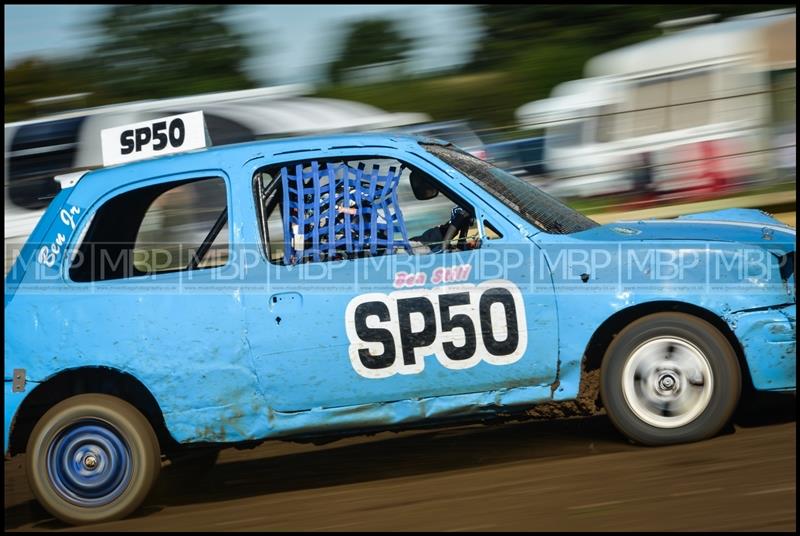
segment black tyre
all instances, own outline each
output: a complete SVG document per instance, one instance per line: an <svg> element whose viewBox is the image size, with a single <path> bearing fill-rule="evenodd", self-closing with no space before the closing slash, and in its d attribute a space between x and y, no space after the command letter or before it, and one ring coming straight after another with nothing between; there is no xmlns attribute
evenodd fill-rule
<svg viewBox="0 0 800 536"><path fill-rule="evenodd" d="M606 352L601 369L601 398L612 423L628 438L645 445L663 445L703 440L717 434L730 419L736 407L741 391L741 375L734 351L725 337L710 323L688 314L668 312L650 315L631 323L613 340Z"/></svg>
<svg viewBox="0 0 800 536"><path fill-rule="evenodd" d="M105 394L84 394L69 398L52 407L38 422L32 432L27 445L27 476L34 494L41 504L53 515L64 522L76 525L101 522L124 518L140 506L157 479L161 466L159 445L155 433L146 418L136 408L122 400Z"/></svg>

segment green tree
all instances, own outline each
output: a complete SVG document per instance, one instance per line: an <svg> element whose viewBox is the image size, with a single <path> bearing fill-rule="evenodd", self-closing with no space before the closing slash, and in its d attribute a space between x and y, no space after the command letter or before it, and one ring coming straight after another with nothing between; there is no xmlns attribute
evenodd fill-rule
<svg viewBox="0 0 800 536"><path fill-rule="evenodd" d="M786 5L718 5L692 4L684 5L521 5L494 4L477 6L484 31L480 41L474 52L472 62L466 66L466 70L493 70L503 66L516 63L520 56L531 57L537 47L548 44L555 44L566 47L583 47L590 56L655 37L663 33L654 26L663 21L714 13L720 15L721 19L754 12L791 7Z"/></svg>
<svg viewBox="0 0 800 536"><path fill-rule="evenodd" d="M39 113L47 113L46 107L38 106L30 102L36 99L86 92L87 88L85 82L73 74L80 71L80 66L69 60L51 61L35 57L30 57L17 62L5 70L5 122L11 122L29 118ZM76 102L85 102L80 100Z"/></svg>
<svg viewBox="0 0 800 536"><path fill-rule="evenodd" d="M243 66L250 53L242 36L229 28L224 21L229 6L217 5L115 5L109 7L94 24L98 42L86 56L57 61L32 58L20 62L5 70L5 122L29 118L41 112L29 100L68 94L90 92L89 97L74 106L92 106L137 100L251 88L256 85L246 74Z"/></svg>
<svg viewBox="0 0 800 536"><path fill-rule="evenodd" d="M329 65L329 78L332 83L341 83L343 73L348 69L389 62L402 62L406 61L413 47L413 40L402 34L396 27L392 20L384 19L369 19L355 22L347 29L342 47L337 59Z"/></svg>
<svg viewBox="0 0 800 536"><path fill-rule="evenodd" d="M245 73L243 65L249 54L243 36L229 28L223 21L229 6L221 5L172 5L153 4L149 5L112 5L96 23L100 39L87 61L95 75L94 85L120 100L167 97L254 87L254 83Z"/></svg>
<svg viewBox="0 0 800 536"><path fill-rule="evenodd" d="M34 108L29 100L49 96L51 84L58 79L54 72L53 66L38 58L29 58L5 69L5 99L4 103L5 117L5 122L10 122L33 114Z"/></svg>

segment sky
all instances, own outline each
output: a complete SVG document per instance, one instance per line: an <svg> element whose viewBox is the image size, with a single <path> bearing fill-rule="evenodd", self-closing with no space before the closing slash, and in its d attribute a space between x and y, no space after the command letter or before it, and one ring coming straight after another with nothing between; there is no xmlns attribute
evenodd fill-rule
<svg viewBox="0 0 800 536"><path fill-rule="evenodd" d="M251 75L261 82L280 83L315 82L322 73L325 64L334 58L347 23L370 17L386 17L397 21L400 29L418 42L410 66L413 72L433 71L464 63L481 33L473 6L448 5L235 5L227 19L234 29L244 34L254 56L245 64ZM91 24L107 6L100 5L5 5L5 67L34 54L45 59L78 53L95 42Z"/></svg>

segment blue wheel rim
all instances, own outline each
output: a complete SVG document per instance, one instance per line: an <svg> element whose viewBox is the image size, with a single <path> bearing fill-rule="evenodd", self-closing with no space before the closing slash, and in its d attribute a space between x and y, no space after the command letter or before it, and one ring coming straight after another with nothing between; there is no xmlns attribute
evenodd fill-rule
<svg viewBox="0 0 800 536"><path fill-rule="evenodd" d="M65 500L82 507L95 507L108 505L120 496L128 486L132 477L132 463L130 450L123 436L109 423L94 419L83 419L66 427L59 432L48 449L47 458L48 473L55 489Z"/></svg>

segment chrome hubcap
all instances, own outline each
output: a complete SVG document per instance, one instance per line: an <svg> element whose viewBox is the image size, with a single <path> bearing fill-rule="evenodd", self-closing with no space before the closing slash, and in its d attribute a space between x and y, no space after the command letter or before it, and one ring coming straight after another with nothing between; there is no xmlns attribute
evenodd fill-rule
<svg viewBox="0 0 800 536"><path fill-rule="evenodd" d="M709 403L713 389L713 377L708 359L696 346L684 339L677 337L657 337L641 344L630 355L623 370L623 392L627 405L642 421L659 428L674 428L686 425L701 415Z"/></svg>

